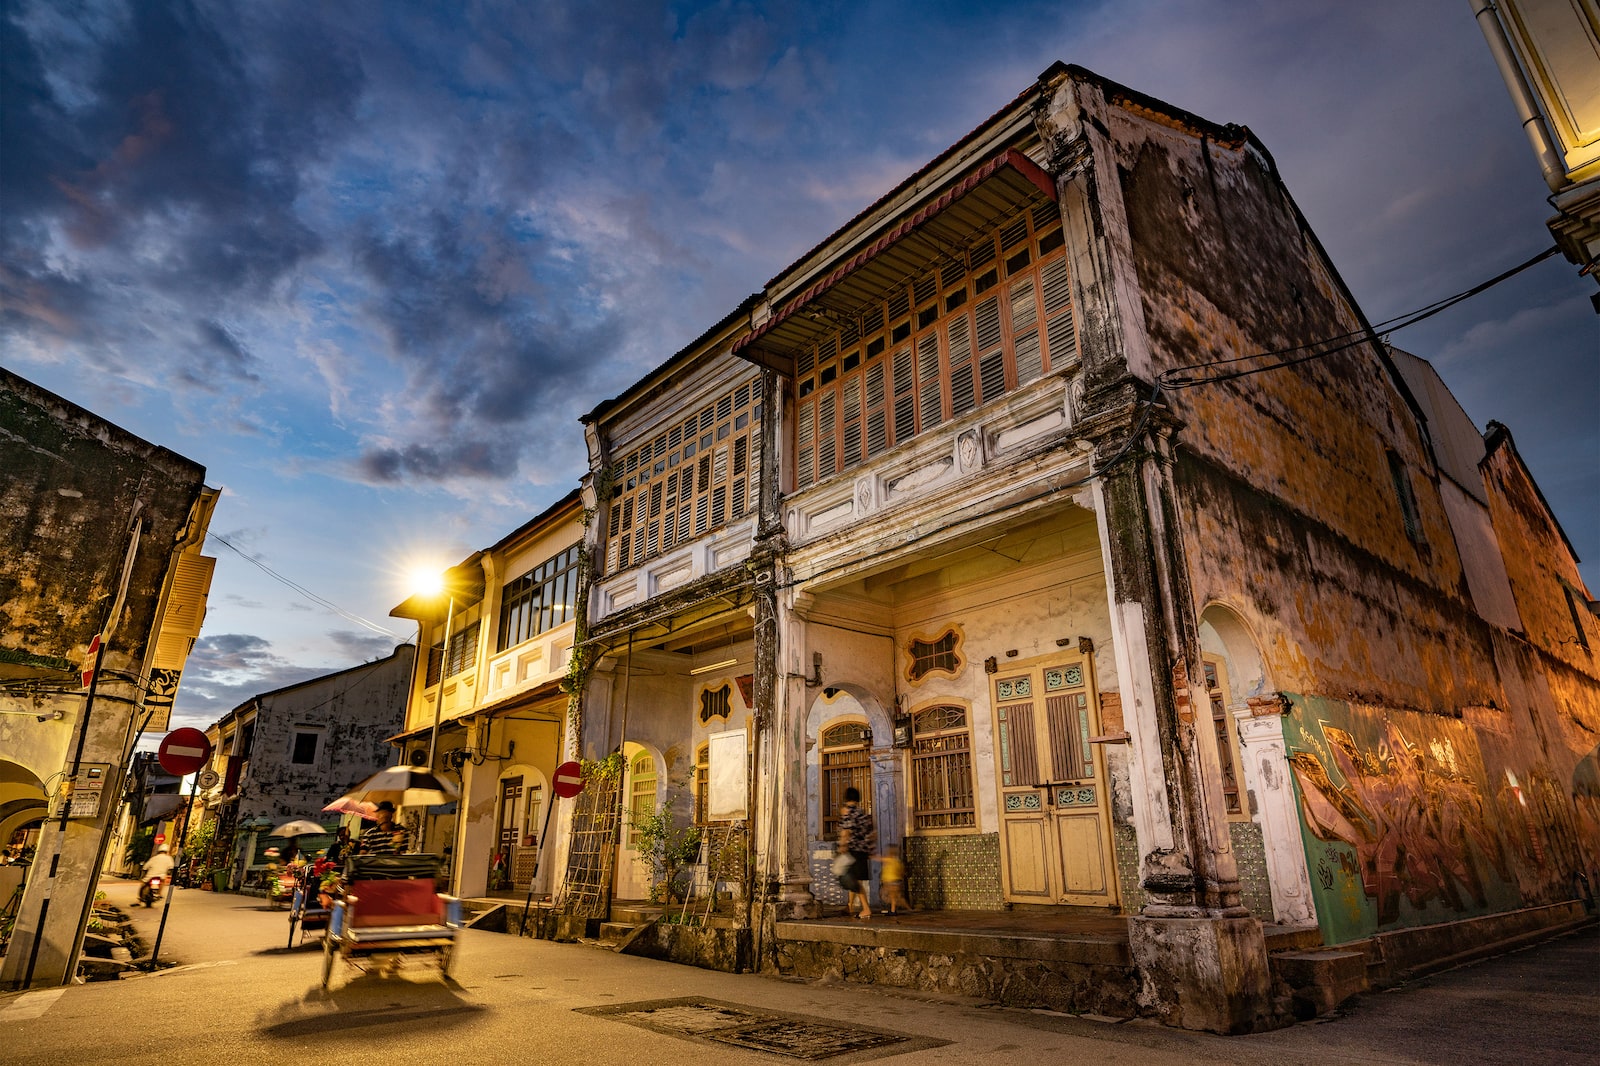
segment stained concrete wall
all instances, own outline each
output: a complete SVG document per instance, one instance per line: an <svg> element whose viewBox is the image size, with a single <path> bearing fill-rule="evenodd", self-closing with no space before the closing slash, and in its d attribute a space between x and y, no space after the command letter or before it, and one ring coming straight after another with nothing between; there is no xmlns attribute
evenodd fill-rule
<svg viewBox="0 0 1600 1066"><path fill-rule="evenodd" d="M241 822L263 817L279 822L297 818L321 819L321 807L394 761L394 750L386 741L401 729L416 650L413 644L401 644L385 658L252 698L257 705L252 746L240 783L238 814ZM297 733L316 732L320 738L313 763L291 762Z"/></svg>
<svg viewBox="0 0 1600 1066"><path fill-rule="evenodd" d="M1272 688L1291 695L1282 730L1295 773L1301 834L1327 939L1563 899L1575 872L1595 869L1594 845L1571 776L1600 726L1600 678L1593 655L1579 642L1565 588L1586 599L1570 553L1521 464L1489 456L1487 498L1516 610L1485 551L1481 511L1463 528L1469 502L1484 495L1462 460L1471 442L1456 421L1440 426L1441 464L1421 405L1383 347L1372 341L1300 365L1167 393L1163 398L1180 420L1174 464L1194 612L1224 604L1239 620ZM1363 321L1262 150L1241 131L1203 129L1130 106L1110 106L1102 113L1111 129L1152 374L1299 345L1363 329ZM1391 461L1397 460L1416 513L1408 524ZM1520 614L1523 633L1505 628Z"/></svg>
<svg viewBox="0 0 1600 1066"><path fill-rule="evenodd" d="M0 370L0 464L8 486L0 503L0 676L35 681L36 692L0 697L0 706L24 713L0 715L0 752L53 791L69 769L81 735L83 762L105 764L110 770L99 817L47 822L18 917L16 933L0 973L0 986L61 983L70 979L100 860L101 847L115 814L123 767L130 752L133 712L144 696L139 679L148 667L169 569L193 535L203 536L204 522L186 538L204 487L202 466L133 435L4 370ZM84 722L86 702L77 679L95 632L109 632L92 712ZM119 603L125 565L136 534L138 544Z"/></svg>

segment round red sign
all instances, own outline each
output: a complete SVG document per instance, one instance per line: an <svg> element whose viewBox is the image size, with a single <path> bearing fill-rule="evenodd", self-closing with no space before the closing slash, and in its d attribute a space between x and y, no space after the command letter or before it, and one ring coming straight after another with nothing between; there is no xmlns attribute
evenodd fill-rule
<svg viewBox="0 0 1600 1066"><path fill-rule="evenodd" d="M211 745L204 733L197 729L186 727L170 731L161 742L158 749L158 762L167 772L180 776L195 772L203 766L211 754Z"/></svg>
<svg viewBox="0 0 1600 1066"><path fill-rule="evenodd" d="M584 789L584 780L582 776L580 764L575 761L568 761L563 763L556 768L553 783L553 790L558 797L565 798L570 798L579 794Z"/></svg>

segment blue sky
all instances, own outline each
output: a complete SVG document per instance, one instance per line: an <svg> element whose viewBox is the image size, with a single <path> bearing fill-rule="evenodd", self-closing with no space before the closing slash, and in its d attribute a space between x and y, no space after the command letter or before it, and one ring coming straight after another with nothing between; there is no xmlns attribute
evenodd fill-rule
<svg viewBox="0 0 1600 1066"><path fill-rule="evenodd" d="M1308 4L1269 2L663 4L659 3L259 4L0 0L0 363L140 435L201 462L224 492L212 529L274 570L394 635L358 625L285 587L221 545L209 616L178 700L178 724L205 724L249 695L382 654L415 630L388 615L415 564L443 565L493 541L575 485L584 461L578 416L692 339L822 237L1023 90L1055 59L1077 64L1214 121L1249 125L1271 150L1290 189L1371 321L1378 321L1472 286L1548 246L1546 190L1470 10L1458 0ZM1600 322L1588 303L1595 286L1557 258L1392 340L1434 362L1474 420L1506 422L1597 585L1600 574Z"/></svg>

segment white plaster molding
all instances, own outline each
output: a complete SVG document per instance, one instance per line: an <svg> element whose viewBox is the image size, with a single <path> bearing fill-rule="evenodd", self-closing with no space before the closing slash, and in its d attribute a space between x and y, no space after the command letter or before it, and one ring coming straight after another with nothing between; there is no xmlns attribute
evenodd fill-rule
<svg viewBox="0 0 1600 1066"><path fill-rule="evenodd" d="M955 474L955 458L946 453L912 469L906 473L885 480L884 493L887 502L892 504L903 498L922 495L925 491L953 478Z"/></svg>
<svg viewBox="0 0 1600 1066"><path fill-rule="evenodd" d="M1275 921L1287 925L1315 924L1316 917L1293 786L1287 759L1280 714L1255 715L1249 704L1233 710L1243 756L1246 785L1255 799L1255 819L1261 824Z"/></svg>
<svg viewBox="0 0 1600 1066"><path fill-rule="evenodd" d="M998 456L1065 428L1068 419L1060 408L1038 418L994 430L988 438L990 456Z"/></svg>
<svg viewBox="0 0 1600 1066"><path fill-rule="evenodd" d="M1101 481L1090 484L1094 494L1092 511L1096 515L1112 632L1112 643L1122 699L1125 726L1130 734L1128 763L1135 830L1141 857L1155 850L1171 850L1174 846L1155 709L1155 700L1141 604L1119 604L1115 598L1115 570L1111 557Z"/></svg>

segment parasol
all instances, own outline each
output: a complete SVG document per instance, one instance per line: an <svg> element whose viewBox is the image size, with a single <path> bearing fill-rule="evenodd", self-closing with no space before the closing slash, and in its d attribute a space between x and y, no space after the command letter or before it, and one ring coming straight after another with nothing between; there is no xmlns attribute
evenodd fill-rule
<svg viewBox="0 0 1600 1066"><path fill-rule="evenodd" d="M397 808L441 805L455 800L459 793L453 784L427 770L405 765L396 765L380 771L352 789L335 802L350 800L374 804L387 800Z"/></svg>
<svg viewBox="0 0 1600 1066"><path fill-rule="evenodd" d="M306 819L297 819L279 826L272 830L269 835L277 837L297 837L301 835L320 835L327 834L328 830L320 824Z"/></svg>
<svg viewBox="0 0 1600 1066"><path fill-rule="evenodd" d="M342 796L321 809L325 812L357 815L364 820L371 821L376 820L376 804L353 798L349 796Z"/></svg>

